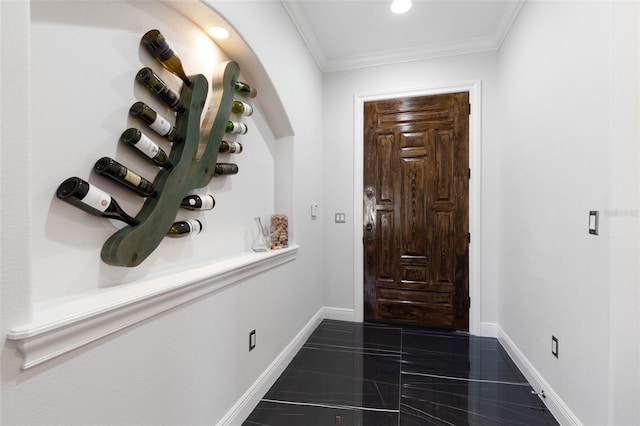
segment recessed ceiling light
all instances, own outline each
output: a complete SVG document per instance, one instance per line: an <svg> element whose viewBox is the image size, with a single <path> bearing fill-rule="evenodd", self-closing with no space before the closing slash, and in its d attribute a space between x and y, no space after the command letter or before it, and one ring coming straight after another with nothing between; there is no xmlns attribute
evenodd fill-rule
<svg viewBox="0 0 640 426"><path fill-rule="evenodd" d="M412 4L411 0L394 0L391 5L391 11L397 14L401 14L406 12L411 8Z"/></svg>
<svg viewBox="0 0 640 426"><path fill-rule="evenodd" d="M229 37L229 32L226 28L219 26L215 26L213 25L206 28L210 36L216 39L225 39Z"/></svg>

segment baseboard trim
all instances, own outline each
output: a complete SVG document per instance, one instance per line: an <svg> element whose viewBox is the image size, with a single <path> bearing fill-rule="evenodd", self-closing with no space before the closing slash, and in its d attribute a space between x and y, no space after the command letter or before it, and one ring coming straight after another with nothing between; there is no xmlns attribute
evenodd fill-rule
<svg viewBox="0 0 640 426"><path fill-rule="evenodd" d="M218 426L225 426L238 425L243 423L277 379L289 364L316 328L324 318L324 308L321 308L308 322L285 348L281 352L242 396L218 423Z"/></svg>
<svg viewBox="0 0 640 426"><path fill-rule="evenodd" d="M498 324L496 323L482 322L480 325L480 336L485 337L491 337L496 338L498 333Z"/></svg>
<svg viewBox="0 0 640 426"><path fill-rule="evenodd" d="M324 318L327 319L344 321L357 322L355 319L355 313L354 309L341 308L331 307L323 307L324 314Z"/></svg>
<svg viewBox="0 0 640 426"><path fill-rule="evenodd" d="M577 417L564 402L518 347L514 342L500 326L496 323L497 338L512 359L525 376L533 388L538 392L544 390L546 398L542 399L545 404L557 420L561 425L569 425L582 426L582 422Z"/></svg>

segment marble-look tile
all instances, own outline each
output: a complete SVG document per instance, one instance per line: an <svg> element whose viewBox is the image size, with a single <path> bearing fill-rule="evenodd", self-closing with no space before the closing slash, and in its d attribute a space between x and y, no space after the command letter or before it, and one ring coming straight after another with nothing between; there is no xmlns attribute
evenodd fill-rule
<svg viewBox="0 0 640 426"><path fill-rule="evenodd" d="M400 359L399 354L380 353L364 349L336 348L316 347L311 344L303 347L285 371L268 392L264 399L295 402L329 404L380 409L398 409L399 397Z"/></svg>
<svg viewBox="0 0 640 426"><path fill-rule="evenodd" d="M309 338L307 344L325 345L329 347L342 347L366 349L382 351L400 352L402 331L400 327L372 324L347 323L338 321L324 320Z"/></svg>
<svg viewBox="0 0 640 426"><path fill-rule="evenodd" d="M324 320L246 421L244 425L305 425L370 425L375 426L394 425L557 425L556 421L538 397L531 394L531 387L496 339L475 337L467 334L409 326L352 323Z"/></svg>
<svg viewBox="0 0 640 426"><path fill-rule="evenodd" d="M519 383L526 383L526 379L505 352L496 339L457 335L449 336L422 334L403 334L403 357L402 372L427 374L435 376L451 377Z"/></svg>
<svg viewBox="0 0 640 426"><path fill-rule="evenodd" d="M328 426L340 425L349 426L398 426L398 412L393 412L348 408L339 406L287 404L278 402L262 401L245 422L245 426L259 425L264 426Z"/></svg>
<svg viewBox="0 0 640 426"><path fill-rule="evenodd" d="M511 384L418 376L402 374L401 425L425 424L482 425L558 425L537 396L531 394L531 388L526 384Z"/></svg>

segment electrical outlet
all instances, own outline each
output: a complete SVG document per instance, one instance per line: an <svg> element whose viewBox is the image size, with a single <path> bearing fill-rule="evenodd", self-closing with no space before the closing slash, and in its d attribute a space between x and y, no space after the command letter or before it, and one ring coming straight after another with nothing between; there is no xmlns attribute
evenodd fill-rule
<svg viewBox="0 0 640 426"><path fill-rule="evenodd" d="M552 353L557 359L558 357L558 349L559 351L558 344L558 339L554 336L552 336Z"/></svg>
<svg viewBox="0 0 640 426"><path fill-rule="evenodd" d="M256 331L254 328L249 334L249 351L253 350L255 348L256 344Z"/></svg>

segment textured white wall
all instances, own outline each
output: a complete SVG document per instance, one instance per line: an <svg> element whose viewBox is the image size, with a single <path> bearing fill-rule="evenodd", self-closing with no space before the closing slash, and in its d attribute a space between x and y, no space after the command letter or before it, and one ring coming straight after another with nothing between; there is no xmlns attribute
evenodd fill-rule
<svg viewBox="0 0 640 426"><path fill-rule="evenodd" d="M324 195L326 201L324 222L326 251L325 260L327 275L324 297L324 305L333 307L353 309L354 244L361 244L360 240L354 241L354 215L360 215L362 210L354 211L353 189L354 175L354 135L354 94L366 94L387 91L399 91L408 89L429 88L440 85L480 80L482 87L482 154L481 223L483 239L481 249L481 322L497 323L497 241L494 237L498 228L497 199L498 164L496 99L497 91L495 52L486 53L466 55L328 73L324 77L324 141L326 169ZM334 224L333 212L346 212L346 224Z"/></svg>
<svg viewBox="0 0 640 426"><path fill-rule="evenodd" d="M638 401L638 218L613 218L609 212L616 209L638 209L638 65L637 12L631 4L631 20L622 21L624 38L631 49L618 52L617 64L611 60L613 48L620 40L614 40L613 2L526 2L499 53L500 125L500 289L500 325L578 418L586 424L634 424L639 420L637 409L628 401ZM588 235L588 210L600 210L600 236ZM559 338L559 359L553 357L550 350L552 334ZM620 327L632 332L631 336L614 331ZM625 305L620 303L625 296L633 301ZM623 254L632 258L627 262L618 257ZM632 376L622 377L625 369Z"/></svg>
<svg viewBox="0 0 640 426"><path fill-rule="evenodd" d="M16 122L2 130L2 343L2 424L216 424L318 310L322 302L321 227L309 218L307 204L310 198L322 203L321 180L321 76L279 2L242 2L242 8L232 2L211 2L245 38L271 75L296 135L277 142L269 132L250 132L244 139L246 151L237 157L242 173L212 187L218 206L203 216L209 229L216 229L224 236L220 240L204 233L192 239L170 241L149 259L152 266L135 271L114 271L95 260L110 225L56 201L52 195L60 179L73 174L87 177L94 160L103 155L130 156L125 148L117 148L117 137L127 123L127 109L138 93L132 80L145 56L137 47L141 33L156 25L162 28L187 67L198 68L219 59L214 47L187 21L159 2L88 2L31 4L27 2L2 2L2 122ZM21 358L14 343L5 339L7 329L24 323L34 302L51 303L58 293L68 294L179 268L214 257L248 249L255 215L270 213L275 203L292 206L292 220L300 250L296 261L180 307L25 372L18 370ZM270 158L282 152L292 169L289 173L273 170L278 162ZM257 349L247 352L248 331L257 329ZM15 195L24 208L19 214L4 200ZM296 68L281 66L283 51L296 59ZM274 194L277 179L290 179L282 184L286 190ZM188 50L195 44L204 49L203 58ZM282 51L262 41L267 32ZM26 176L19 190L15 184L21 170ZM33 167L29 166L29 149L33 149ZM102 50L110 60L95 57ZM25 97L30 85L34 89L31 97ZM59 52L47 49L56 42ZM55 163L46 168L47 156ZM117 186L105 185L116 194ZM90 113L98 105L95 119Z"/></svg>

